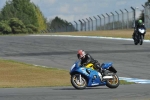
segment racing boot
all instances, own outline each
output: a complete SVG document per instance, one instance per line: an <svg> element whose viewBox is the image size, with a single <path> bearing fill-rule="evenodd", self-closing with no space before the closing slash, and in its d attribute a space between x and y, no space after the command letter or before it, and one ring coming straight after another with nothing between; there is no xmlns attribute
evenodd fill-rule
<svg viewBox="0 0 150 100"><path fill-rule="evenodd" d="M102 77L105 76L105 70L101 68L99 68L98 71L99 72L101 73Z"/></svg>
<svg viewBox="0 0 150 100"><path fill-rule="evenodd" d="M106 70L104 69L102 69L102 77L105 76L106 76Z"/></svg>

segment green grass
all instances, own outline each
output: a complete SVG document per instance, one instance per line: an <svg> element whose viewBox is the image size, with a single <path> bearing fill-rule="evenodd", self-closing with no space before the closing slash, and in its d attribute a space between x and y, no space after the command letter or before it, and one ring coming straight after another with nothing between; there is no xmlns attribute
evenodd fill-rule
<svg viewBox="0 0 150 100"><path fill-rule="evenodd" d="M128 82L124 80L120 80L120 84L123 85L125 85L136 84L135 82Z"/></svg>

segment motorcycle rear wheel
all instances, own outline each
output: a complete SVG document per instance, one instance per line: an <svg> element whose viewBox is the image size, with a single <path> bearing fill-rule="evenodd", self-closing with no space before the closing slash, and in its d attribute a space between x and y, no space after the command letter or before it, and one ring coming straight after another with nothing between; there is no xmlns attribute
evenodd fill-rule
<svg viewBox="0 0 150 100"><path fill-rule="evenodd" d="M110 88L117 88L120 84L119 77L115 74L114 76L113 74L113 79L110 79L106 81L106 86Z"/></svg>
<svg viewBox="0 0 150 100"><path fill-rule="evenodd" d="M80 74L75 74L71 76L71 83L74 88L79 89L85 89L87 86L87 82L85 78L81 75L81 81L80 83L80 79L79 81L80 78L79 78Z"/></svg>
<svg viewBox="0 0 150 100"><path fill-rule="evenodd" d="M143 35L141 35L140 41L140 45L144 44L143 43Z"/></svg>

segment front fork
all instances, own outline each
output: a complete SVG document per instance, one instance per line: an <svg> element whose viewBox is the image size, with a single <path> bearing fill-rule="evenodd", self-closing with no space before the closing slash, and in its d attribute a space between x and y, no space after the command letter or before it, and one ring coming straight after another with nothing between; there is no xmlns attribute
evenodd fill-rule
<svg viewBox="0 0 150 100"><path fill-rule="evenodd" d="M79 76L79 81L81 84L82 79L81 78L81 73Z"/></svg>
<svg viewBox="0 0 150 100"><path fill-rule="evenodd" d="M80 75L79 73L78 81L77 81L80 86L82 83L81 73Z"/></svg>

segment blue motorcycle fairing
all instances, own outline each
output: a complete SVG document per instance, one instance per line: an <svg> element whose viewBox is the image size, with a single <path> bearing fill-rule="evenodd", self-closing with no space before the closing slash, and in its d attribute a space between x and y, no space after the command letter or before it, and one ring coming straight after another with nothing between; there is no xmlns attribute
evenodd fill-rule
<svg viewBox="0 0 150 100"><path fill-rule="evenodd" d="M113 63L111 62L107 62L109 63L103 63L101 67L103 68L101 69L109 69L109 67L111 67Z"/></svg>
<svg viewBox="0 0 150 100"><path fill-rule="evenodd" d="M71 74L77 70L80 66L78 65L79 63L79 61L76 61L72 66L70 70L70 74Z"/></svg>
<svg viewBox="0 0 150 100"><path fill-rule="evenodd" d="M86 77L87 81L87 85L88 87L100 85L106 85L106 82L102 82L100 78L100 76L99 76L97 71L90 68L80 67L79 65L79 61L75 62L75 63L72 67L70 71L70 75L75 73L79 73L85 77Z"/></svg>
<svg viewBox="0 0 150 100"><path fill-rule="evenodd" d="M90 72L89 76L88 77L88 86L87 84L88 87L100 85L106 85L106 82L102 82L99 75L98 76L98 72L95 70L88 68L87 70L91 71Z"/></svg>

